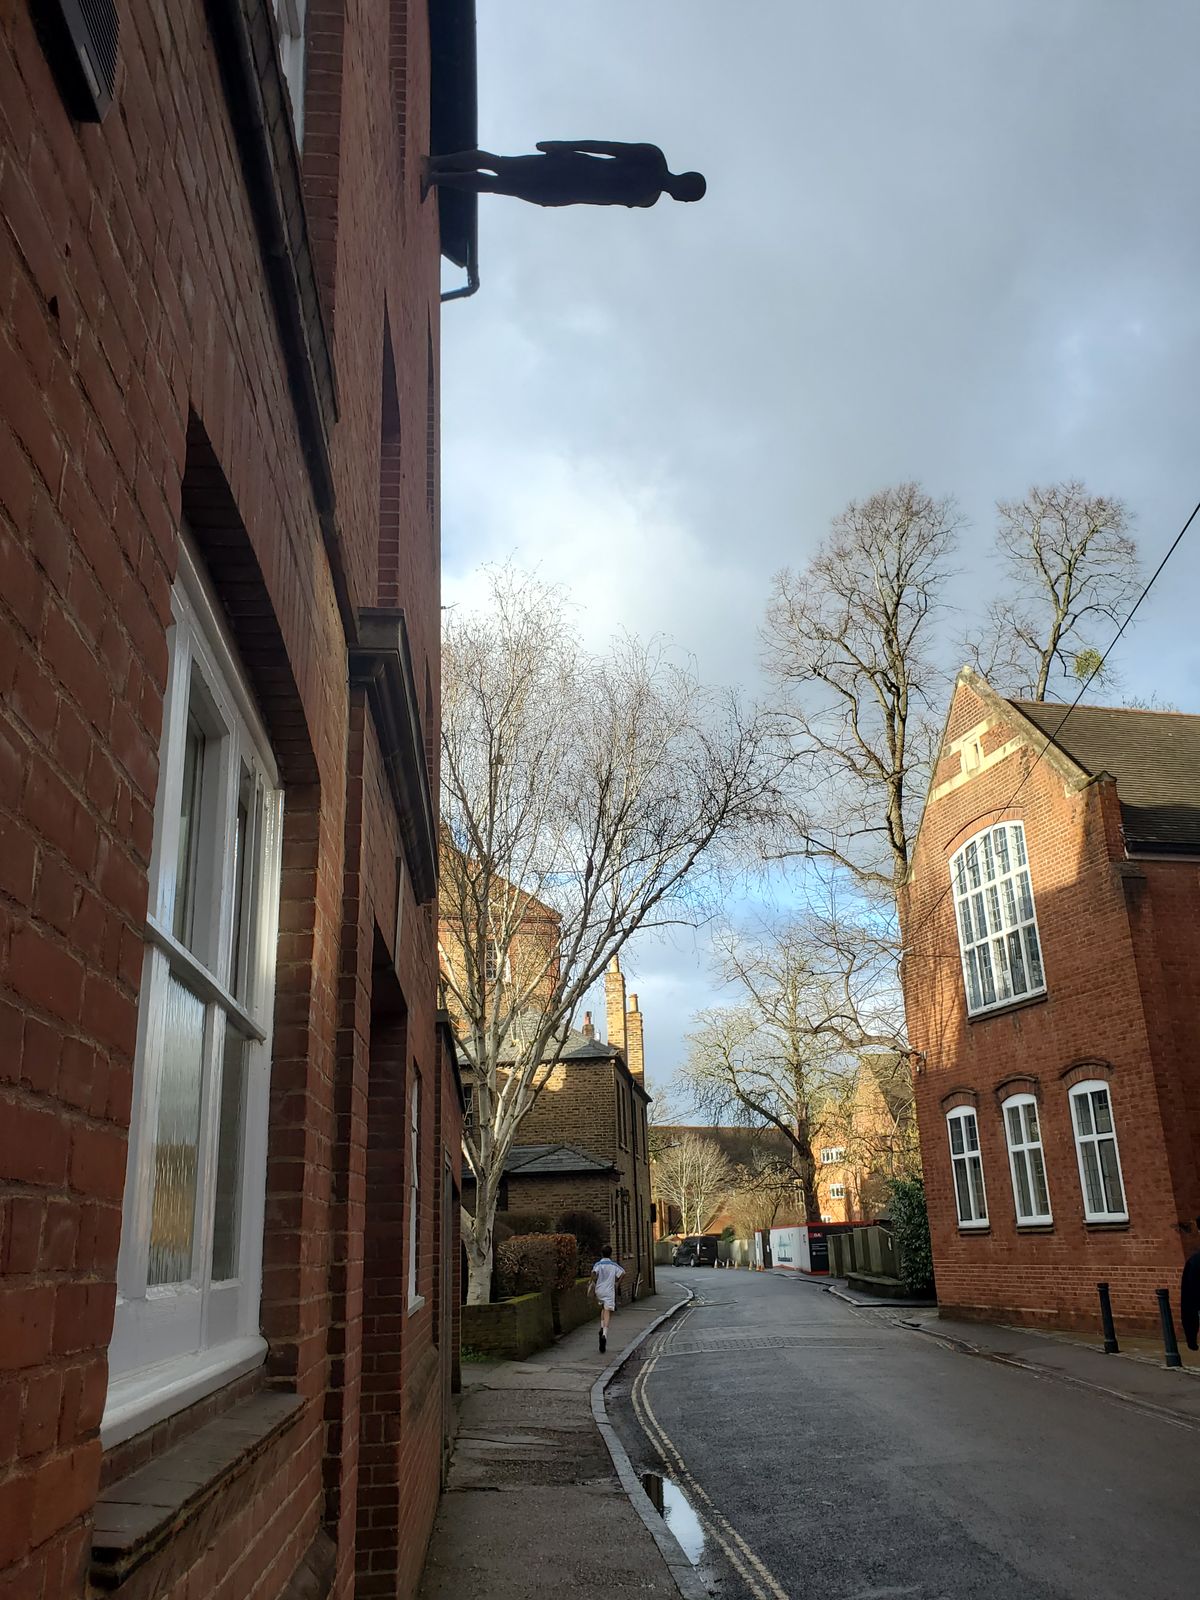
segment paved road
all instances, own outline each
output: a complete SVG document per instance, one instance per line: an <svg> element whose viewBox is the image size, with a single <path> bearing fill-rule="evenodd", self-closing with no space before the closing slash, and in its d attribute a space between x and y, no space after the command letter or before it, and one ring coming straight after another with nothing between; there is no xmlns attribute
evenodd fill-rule
<svg viewBox="0 0 1200 1600"><path fill-rule="evenodd" d="M696 1290L699 1302L664 1327L610 1392L610 1410L638 1469L665 1467L699 1513L706 1544L700 1572L723 1600L1195 1600L1200 1593L1200 1432L1059 1382L955 1352L875 1311L858 1312L810 1283L763 1274L659 1269L660 1290L673 1278Z"/></svg>

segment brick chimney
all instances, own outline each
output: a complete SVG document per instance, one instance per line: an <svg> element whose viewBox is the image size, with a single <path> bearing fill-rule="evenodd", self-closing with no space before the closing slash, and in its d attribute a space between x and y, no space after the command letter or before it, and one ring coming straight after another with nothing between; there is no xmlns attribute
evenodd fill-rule
<svg viewBox="0 0 1200 1600"><path fill-rule="evenodd" d="M591 1040L595 1039L595 1029L592 1020L592 1015L591 1011L586 1011L584 1017L583 1025L581 1031L586 1039Z"/></svg>
<svg viewBox="0 0 1200 1600"><path fill-rule="evenodd" d="M635 992L629 996L629 1009L625 1019L627 1038L627 1064L634 1079L640 1083L644 1083L643 1017L638 1007L638 998Z"/></svg>
<svg viewBox="0 0 1200 1600"><path fill-rule="evenodd" d="M607 1043L625 1051L626 1045L625 980L620 968L618 958L614 956L605 975L605 992L607 1023Z"/></svg>

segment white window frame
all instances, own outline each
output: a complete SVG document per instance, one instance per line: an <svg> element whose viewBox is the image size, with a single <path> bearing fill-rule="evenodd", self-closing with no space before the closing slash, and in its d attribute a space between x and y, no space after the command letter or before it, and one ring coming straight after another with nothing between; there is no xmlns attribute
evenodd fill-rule
<svg viewBox="0 0 1200 1600"><path fill-rule="evenodd" d="M273 0L279 36L280 59L291 102L292 116L297 146L303 149L306 48L305 36L307 0Z"/></svg>
<svg viewBox="0 0 1200 1600"><path fill-rule="evenodd" d="M951 858L950 873L968 1016L980 1016L1046 992L1045 973L1023 823L1015 821L989 826L968 839Z"/></svg>
<svg viewBox="0 0 1200 1600"><path fill-rule="evenodd" d="M407 1276L408 1312L413 1313L425 1305L425 1298L418 1293L420 1186L420 1147L421 1079L419 1071L413 1067L409 1092L409 1163L408 1198L409 1204L407 1248L408 1252Z"/></svg>
<svg viewBox="0 0 1200 1600"><path fill-rule="evenodd" d="M825 1147L820 1150L820 1160L822 1165L843 1164L845 1155L845 1147Z"/></svg>
<svg viewBox="0 0 1200 1600"><path fill-rule="evenodd" d="M1016 1218L1018 1225L1039 1225L1052 1223L1053 1217L1041 1130L1040 1111L1035 1095L1020 1092L1005 1099L1001 1106L1001 1110L1008 1152ZM1040 1167L1041 1185L1045 1198L1045 1209L1038 1209L1035 1171ZM1021 1197L1021 1174L1023 1174L1030 1203L1029 1208L1023 1211ZM1012 1124L1014 1116L1018 1124L1015 1136Z"/></svg>
<svg viewBox="0 0 1200 1600"><path fill-rule="evenodd" d="M1107 1080L1089 1079L1074 1085L1069 1092L1072 1131L1076 1150L1085 1220L1094 1223L1116 1223L1129 1221L1128 1202L1120 1158L1111 1088ZM1103 1170L1098 1153L1100 1144L1111 1141L1122 1203L1121 1209L1095 1209L1090 1205L1086 1166L1085 1146L1093 1146L1097 1152L1096 1161L1102 1189L1105 1188ZM1110 1127L1108 1131L1096 1131L1094 1097L1101 1093L1106 1097ZM1086 1100L1092 1131L1081 1131L1078 1105Z"/></svg>
<svg viewBox="0 0 1200 1600"><path fill-rule="evenodd" d="M484 962L484 982L489 983L511 982L511 964L510 953L506 950L501 961L500 941L490 938L485 941Z"/></svg>
<svg viewBox="0 0 1200 1600"><path fill-rule="evenodd" d="M828 1195L831 1200L844 1200L846 1197L846 1190L844 1182L829 1184Z"/></svg>
<svg viewBox="0 0 1200 1600"><path fill-rule="evenodd" d="M101 1435L106 1448L132 1436L261 1363L267 1348L259 1330L270 1064L281 854L282 796L272 752L218 604L183 538L168 639L168 670L149 888L114 1328L109 1354L109 1383ZM156 1151L167 1007L172 982L185 985L204 1007L192 1220L191 1271L185 1282L150 1283L150 1248L156 1185ZM237 1154L236 1276L218 1282L211 1278L218 1176L223 1047L227 1025L244 1040L240 1149ZM207 720L200 867L194 882L195 931L186 944L176 937L175 912L186 729L197 705ZM243 954L234 973L238 797L249 801L243 857L256 873L242 906Z"/></svg>
<svg viewBox="0 0 1200 1600"><path fill-rule="evenodd" d="M953 1108L946 1117L951 1159L951 1171L959 1229L982 1229L990 1226L977 1113L971 1106ZM964 1217L958 1178L960 1164L965 1174L972 1214ZM954 1129L957 1124L961 1129L962 1151L955 1150ZM973 1143L968 1133L968 1125L973 1133Z"/></svg>

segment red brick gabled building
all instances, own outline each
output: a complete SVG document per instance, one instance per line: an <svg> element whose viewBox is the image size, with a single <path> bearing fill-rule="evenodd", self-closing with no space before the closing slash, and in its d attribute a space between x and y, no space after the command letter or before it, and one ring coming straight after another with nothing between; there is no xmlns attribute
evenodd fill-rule
<svg viewBox="0 0 1200 1600"><path fill-rule="evenodd" d="M434 923L439 670L438 337L441 254L475 271L470 198L421 200L420 156L474 142L473 21L468 0L391 0L351 10L329 0L126 0L60 7L7 6L0 22L0 1544L0 1592L32 1600L82 1596L88 1578L118 1597L411 1596L437 1500L455 1367L461 1102L453 1046L438 1010Z"/></svg>
<svg viewBox="0 0 1200 1600"><path fill-rule="evenodd" d="M966 668L957 682L901 905L904 985L939 1301L948 1314L1096 1328L1098 1282L1109 1282L1118 1325L1156 1326L1155 1288L1177 1289L1181 1263L1200 1243L1200 717L1099 707L1067 707L1005 700Z"/></svg>

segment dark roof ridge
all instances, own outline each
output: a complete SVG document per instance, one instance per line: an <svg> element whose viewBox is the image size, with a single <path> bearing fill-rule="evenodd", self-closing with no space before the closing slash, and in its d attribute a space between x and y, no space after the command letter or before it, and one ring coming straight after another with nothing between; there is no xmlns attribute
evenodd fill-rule
<svg viewBox="0 0 1200 1600"><path fill-rule="evenodd" d="M1029 706L1033 706L1074 711L1094 711L1119 714L1178 717L1189 720L1200 720L1200 713L1183 712L1176 709L1104 705L1084 702L1074 703L1051 701L1041 701L1018 697L1009 697L1009 703L1019 709Z"/></svg>

